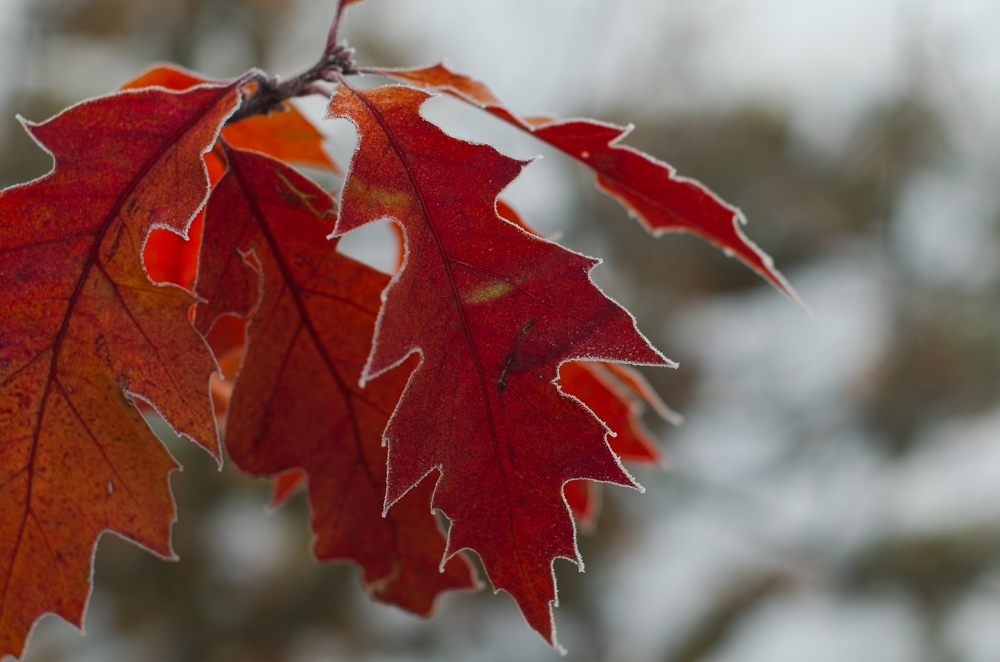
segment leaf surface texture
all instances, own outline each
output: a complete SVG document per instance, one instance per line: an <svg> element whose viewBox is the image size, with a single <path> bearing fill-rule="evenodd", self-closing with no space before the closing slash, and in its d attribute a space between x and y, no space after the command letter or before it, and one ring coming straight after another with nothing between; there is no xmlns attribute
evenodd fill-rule
<svg viewBox="0 0 1000 662"><path fill-rule="evenodd" d="M207 345L187 320L193 297L178 287L153 285L144 273L140 255L149 230L156 225L182 234L204 201L209 188L202 157L215 140L222 123L238 104L237 84L200 86L179 94L161 90L127 92L82 103L41 124L26 126L34 138L55 156L55 169L43 178L0 192L0 391L0 655L19 655L34 620L50 611L79 626L90 589L91 562L96 539L108 529L163 556L171 557L170 533L175 508L166 477L177 466L133 405L133 396L149 401L176 430L218 457L217 432L207 385L216 364Z"/></svg>

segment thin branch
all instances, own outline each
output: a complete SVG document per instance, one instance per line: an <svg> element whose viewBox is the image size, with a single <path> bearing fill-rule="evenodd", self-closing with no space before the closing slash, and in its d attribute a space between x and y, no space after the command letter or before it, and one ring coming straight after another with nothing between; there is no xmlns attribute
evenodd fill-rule
<svg viewBox="0 0 1000 662"><path fill-rule="evenodd" d="M326 44L326 52L331 52L336 46L339 29L340 20L348 3L347 0L338 0L335 15L331 24Z"/></svg>
<svg viewBox="0 0 1000 662"><path fill-rule="evenodd" d="M345 44L341 44L325 52L318 62L308 70L283 82L277 77L270 77L259 71L246 76L245 84L255 84L254 88L244 99L238 111L228 119L227 124L231 124L255 115L268 114L284 107L284 103L287 99L315 94L326 94L326 90L317 83L324 82L336 83L343 76L357 73L353 60L354 50Z"/></svg>

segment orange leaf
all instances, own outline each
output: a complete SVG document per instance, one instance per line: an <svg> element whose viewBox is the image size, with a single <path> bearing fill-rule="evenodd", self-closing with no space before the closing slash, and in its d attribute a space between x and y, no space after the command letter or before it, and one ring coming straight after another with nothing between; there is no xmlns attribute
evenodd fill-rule
<svg viewBox="0 0 1000 662"><path fill-rule="evenodd" d="M285 111L251 117L223 128L222 135L231 146L258 151L284 160L339 172L338 168L322 147L324 136L293 106L288 104ZM144 249L144 264L148 274L154 282L172 282L190 290L196 278L203 220L200 212L192 224L188 239L154 228ZM183 91L199 85L216 81L172 64L158 64L123 85L122 90L160 87L176 91ZM217 182L226 167L212 152L205 156L212 187Z"/></svg>
<svg viewBox="0 0 1000 662"><path fill-rule="evenodd" d="M221 135L233 147L261 152L281 160L338 172L338 168L323 148L324 137L313 124L292 105L287 102L285 110L267 115L255 115L225 127ZM132 89L155 86L180 91L202 84L215 81L172 64L158 64L123 85L121 89Z"/></svg>
<svg viewBox="0 0 1000 662"><path fill-rule="evenodd" d="M158 283L173 283L191 291L197 275L199 246L204 223L204 208L194 218L185 237L161 228L153 228L143 248L143 264L147 274L152 281ZM208 171L210 186L214 186L225 170L225 166L220 159L210 151L203 156Z"/></svg>

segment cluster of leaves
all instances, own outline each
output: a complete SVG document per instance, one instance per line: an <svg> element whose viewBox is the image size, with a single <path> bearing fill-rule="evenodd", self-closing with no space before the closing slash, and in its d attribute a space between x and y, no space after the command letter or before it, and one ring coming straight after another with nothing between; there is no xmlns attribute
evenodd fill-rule
<svg viewBox="0 0 1000 662"><path fill-rule="evenodd" d="M174 67L158 65L110 96L83 102L40 124L24 126L56 162L50 174L0 194L0 653L20 656L36 619L52 612L79 626L90 591L93 552L100 534L109 530L169 559L174 506L167 477L178 466L146 424L141 408L152 408L180 433L222 461L217 420L225 421L224 446L235 464L250 475L274 478L276 503L307 483L316 559L355 561L372 596L419 614L429 614L439 593L479 584L463 549L476 551L494 588L511 593L531 626L553 645L554 559L561 556L580 564L571 512L584 524L594 518L595 481L637 487L620 461L659 462L659 453L638 419L644 402L669 418L670 412L629 364L671 365L637 330L632 317L591 283L592 260L536 235L498 196L527 163L449 136L421 116L420 108L433 91L452 95L508 122L593 169L599 188L621 201L651 232L693 231L737 256L789 295L794 295L766 257L739 231L740 212L649 156L616 144L626 130L596 121L517 118L480 83L441 66L403 70L359 67L336 38L345 0L339 3L323 56L314 68L282 83L255 70L233 81L208 80ZM337 200L288 163L338 170L322 149L323 135L286 101L310 93L330 96L328 117L352 121L360 139ZM401 241L400 267L392 279L337 252L337 236L384 217L396 221ZM397 82L365 90L350 82L359 73L391 78ZM448 517L447 533L433 510Z"/></svg>

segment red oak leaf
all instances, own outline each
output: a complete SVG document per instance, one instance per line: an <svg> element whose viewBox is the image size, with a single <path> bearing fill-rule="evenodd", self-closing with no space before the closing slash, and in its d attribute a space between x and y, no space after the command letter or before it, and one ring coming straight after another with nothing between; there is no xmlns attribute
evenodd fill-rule
<svg viewBox="0 0 1000 662"><path fill-rule="evenodd" d="M662 417L676 424L682 419L666 406L641 375L629 366L603 362L565 362L560 370L559 384L563 391L579 399L595 413L615 435L609 439L609 445L619 458L626 461L657 464L662 461L655 441L642 423L643 403L649 404ZM567 502L578 523L589 529L593 527L599 510L600 491L596 484L583 480L567 482L564 491ZM500 217L534 235L541 237L506 201L497 200L497 210Z"/></svg>
<svg viewBox="0 0 1000 662"><path fill-rule="evenodd" d="M343 191L336 235L388 216L403 227L406 243L405 262L384 293L374 343L362 380L373 379L419 352L422 357L384 433L390 447L386 510L434 470L440 472L432 503L451 519L446 559L465 547L478 552L496 590L505 589L515 598L530 625L556 646L550 603L556 599L552 562L563 556L582 566L575 544L573 524L563 497L563 484L576 478L635 485L606 444L606 427L576 400L563 394L555 384L560 363L581 358L661 365L670 364L638 332L630 315L595 288L588 274L598 262L531 235L498 217L495 207L498 194L518 175L525 163L505 157L492 148L451 138L421 117L419 108L429 95L409 87L387 87L359 92L342 83L330 105L330 116L349 118L358 128L359 141Z"/></svg>
<svg viewBox="0 0 1000 662"><path fill-rule="evenodd" d="M567 482L564 486L564 494L567 504L571 510L577 522L585 532L593 532L600 509L601 492L598 488L598 484L587 480L580 479Z"/></svg>
<svg viewBox="0 0 1000 662"><path fill-rule="evenodd" d="M635 398L647 405L664 420L674 425L682 425L684 417L666 405L650 384L637 370L625 365L610 363L601 363L602 368L608 371L616 382Z"/></svg>
<svg viewBox="0 0 1000 662"><path fill-rule="evenodd" d="M662 464L663 460L655 440L642 422L641 416L645 407L627 388L614 377L611 368L630 370L625 366L593 362L566 362L560 368L559 385L563 391L581 400L615 435L609 439L610 448L622 461L646 464ZM567 484L565 491L568 503L581 524L591 526L598 513L599 490L592 484L585 486L578 484L586 481L574 481Z"/></svg>
<svg viewBox="0 0 1000 662"><path fill-rule="evenodd" d="M643 445L651 450L636 453L617 446L612 441L611 448L623 459L640 462L660 462L655 442L641 423L642 408L639 402L649 405L661 418L675 425L680 425L684 418L668 407L641 374L631 366L606 362L579 362L583 370L561 371L560 384L563 389L590 406L591 398L595 400L594 412L616 433L632 429L636 442L632 446ZM509 204L502 200L497 200L497 211L500 217L539 237L543 236L525 221ZM620 407L629 412L626 417L610 412L608 407ZM608 399L617 400L616 404L603 404ZM584 380L588 383L573 386L577 380ZM602 416L600 412L608 412L609 418ZM593 384L595 379L601 386Z"/></svg>
<svg viewBox="0 0 1000 662"><path fill-rule="evenodd" d="M279 508L289 499L306 483L308 476L304 470L298 469L292 469L279 474L275 477L270 505L271 508Z"/></svg>
<svg viewBox="0 0 1000 662"><path fill-rule="evenodd" d="M483 83L440 64L426 68L412 69L369 68L365 70L426 88L439 90L485 110L555 147L587 166L594 172L598 188L616 199L639 220L644 227L655 236L674 231L692 232L713 243L727 254L737 257L799 305L805 307L792 287L774 267L772 259L744 235L740 227L747 222L740 209L727 204L697 181L679 176L671 166L635 149L617 144L631 129L589 119L555 120L548 118L519 118L509 111Z"/></svg>
<svg viewBox="0 0 1000 662"><path fill-rule="evenodd" d="M176 430L218 456L217 436L207 382L216 365L209 349L187 320L193 298L180 288L155 286L147 278L139 261L144 240L154 224L183 233L208 193L202 154L213 144L223 122L238 104L237 84L201 86L180 94L157 90L122 93L80 104L43 123L26 128L55 158L56 168L43 178L0 192L0 382L0 656L20 654L33 621L50 611L80 626L89 591L93 551L100 534L108 529L165 557L171 557L170 528L175 513L167 477L176 464L133 406L134 396L150 402Z"/></svg>
<svg viewBox="0 0 1000 662"><path fill-rule="evenodd" d="M336 165L323 149L324 136L293 105L287 104L284 111L249 117L223 128L222 135L231 146L258 151L282 160L339 172ZM193 220L188 239L170 232L154 229L145 246L143 257L148 276L156 282L170 282L189 289L193 286L198 269L198 257L203 221L201 213ZM183 91L202 84L219 82L172 64L157 64L120 87L124 90L159 87L177 91ZM222 175L225 169L220 159L210 152L205 156L212 186Z"/></svg>
<svg viewBox="0 0 1000 662"><path fill-rule="evenodd" d="M563 391L580 399L617 435L609 441L612 450L624 461L654 464L660 464L662 460L656 441L642 423L641 416L644 407L618 384L608 370L605 363L587 362L567 362L560 370L559 384Z"/></svg>
<svg viewBox="0 0 1000 662"><path fill-rule="evenodd" d="M297 486L296 468L306 470L316 557L320 560L354 559L363 569L365 584L376 597L419 614L430 614L436 596L447 589L475 587L471 567L463 557L454 558L439 571L446 541L429 506L433 484L426 480L384 519L381 514L386 482L386 452L381 436L410 371L399 369L362 389L358 383L369 349L381 292L389 277L336 252L336 241L325 240L333 228L334 204L328 194L287 166L262 155L226 148L229 170L214 189L207 210L198 293L208 300L197 307L195 324L204 331L224 312L246 314L258 297L258 272L263 278L263 295L249 325L245 361L232 394L226 428L226 446L239 469L256 476L292 476L286 490Z"/></svg>

